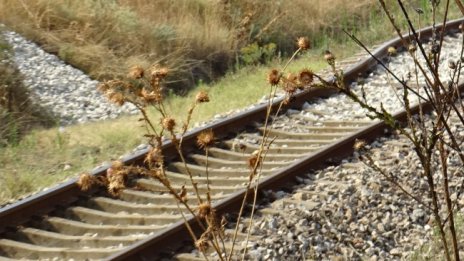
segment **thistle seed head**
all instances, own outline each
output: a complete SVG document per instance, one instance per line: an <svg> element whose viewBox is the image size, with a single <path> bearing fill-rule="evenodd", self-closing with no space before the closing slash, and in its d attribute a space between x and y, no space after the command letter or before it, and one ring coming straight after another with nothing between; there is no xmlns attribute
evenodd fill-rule
<svg viewBox="0 0 464 261"><path fill-rule="evenodd" d="M275 86L279 84L281 77L281 73L276 69L272 69L270 73L269 73L267 78L269 83L271 86Z"/></svg>
<svg viewBox="0 0 464 261"><path fill-rule="evenodd" d="M209 97L207 92L203 91L201 91L196 95L196 99L195 97L197 103L205 103L210 101Z"/></svg>
<svg viewBox="0 0 464 261"><path fill-rule="evenodd" d="M311 48L310 43L307 37L299 37L297 40L297 44L300 49L302 50L306 50Z"/></svg>
<svg viewBox="0 0 464 261"><path fill-rule="evenodd" d="M161 150L157 147L153 148L151 148L148 152L144 161L150 164L154 164L155 163L159 165L164 161L164 158Z"/></svg>
<svg viewBox="0 0 464 261"><path fill-rule="evenodd" d="M172 132L176 124L175 120L173 118L167 117L162 120L162 124L163 128L164 128L169 131Z"/></svg>
<svg viewBox="0 0 464 261"><path fill-rule="evenodd" d="M113 103L120 106L124 105L125 101L125 98L123 94L119 92L109 91L108 90L107 95L108 99Z"/></svg>
<svg viewBox="0 0 464 261"><path fill-rule="evenodd" d="M364 149L366 145L366 142L364 140L360 140L356 139L354 144L353 147L355 151L358 151Z"/></svg>
<svg viewBox="0 0 464 261"><path fill-rule="evenodd" d="M331 51L327 50L324 53L324 58L329 64L333 64L335 60L335 56L333 55Z"/></svg>
<svg viewBox="0 0 464 261"><path fill-rule="evenodd" d="M145 89L142 89L141 93L140 93L142 98L147 104L160 103L161 103L163 98L161 93L158 91L152 91L150 92Z"/></svg>
<svg viewBox="0 0 464 261"><path fill-rule="evenodd" d="M152 67L150 71L151 73L151 77L159 80L163 79L168 75L169 71L169 69L165 67L161 67L158 65L156 65Z"/></svg>
<svg viewBox="0 0 464 261"><path fill-rule="evenodd" d="M387 52L389 56L393 56L397 54L397 51L395 47L394 46L390 46L390 48L389 46Z"/></svg>
<svg viewBox="0 0 464 261"><path fill-rule="evenodd" d="M211 203L206 202L202 202L198 207L198 214L200 218L207 218L212 212L212 208L210 204Z"/></svg>
<svg viewBox="0 0 464 261"><path fill-rule="evenodd" d="M96 182L95 177L87 173L82 173L79 177L78 181L77 182L78 187L83 191L88 191Z"/></svg>
<svg viewBox="0 0 464 261"><path fill-rule="evenodd" d="M286 78L285 80L284 89L285 92L291 95L292 94L298 89L298 84L297 79L298 81L298 77L296 74L290 73L289 73Z"/></svg>
<svg viewBox="0 0 464 261"><path fill-rule="evenodd" d="M208 130L202 131L197 137L197 145L198 145L200 149L206 149L209 147L214 144L214 134L211 128Z"/></svg>
<svg viewBox="0 0 464 261"><path fill-rule="evenodd" d="M144 69L142 67L138 66L135 66L131 68L128 75L129 77L130 78L135 79L139 79L143 77L144 75Z"/></svg>
<svg viewBox="0 0 464 261"><path fill-rule="evenodd" d="M309 85L313 82L314 78L314 73L310 70L308 69L304 69L299 73L298 78L299 82L303 85Z"/></svg>

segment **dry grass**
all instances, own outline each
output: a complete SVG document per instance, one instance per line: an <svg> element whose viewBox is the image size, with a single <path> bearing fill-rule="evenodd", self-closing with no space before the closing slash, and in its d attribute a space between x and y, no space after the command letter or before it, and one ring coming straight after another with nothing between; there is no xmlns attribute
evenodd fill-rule
<svg viewBox="0 0 464 261"><path fill-rule="evenodd" d="M296 37L303 35L311 35L316 46L327 45L327 38L339 35L342 28L349 28L355 25L368 23L374 13L372 1L364 0L353 3L347 0L315 1L298 0L290 1L268 1L246 0L232 1L225 5L225 1L201 0L180 0L176 1L160 0L153 1L143 0L122 0L118 1L94 0L71 1L59 0L0 0L0 21L6 24L29 38L42 44L46 49L98 79L110 78L125 73L126 69L135 64L147 65L157 62L166 64L176 72L170 80L176 84L170 85L178 90L190 87L198 80L208 81L222 75L240 59L240 49L255 42L260 46L270 43L275 43L282 54L292 53ZM340 14L339 9L345 12Z"/></svg>

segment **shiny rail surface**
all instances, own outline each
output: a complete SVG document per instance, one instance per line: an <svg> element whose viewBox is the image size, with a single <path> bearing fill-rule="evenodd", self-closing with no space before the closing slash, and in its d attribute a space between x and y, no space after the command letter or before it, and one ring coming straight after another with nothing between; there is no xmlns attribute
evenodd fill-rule
<svg viewBox="0 0 464 261"><path fill-rule="evenodd" d="M74 180L0 209L0 260L29 259L54 260L67 259L82 260L86 259L129 260L152 260L163 252L175 251L178 244L189 237L172 196L163 191L163 187L156 181L148 179L139 179L135 182L141 190L125 189L118 198L113 198L98 190L84 193L79 190ZM209 150L208 168L214 205L219 215L237 211L245 194L244 185L248 181L249 170L245 163L248 155L258 148L257 142L262 134L261 124L264 120L266 107L262 105L251 110L209 125L184 136L184 152L187 156L188 166L198 182L200 191L206 191L205 167L207 158L196 148L195 139L199 132L211 128L219 138L217 144ZM315 127L311 120L300 117L295 125L306 129L305 133L279 130L271 131L271 137L275 137L274 146L270 148L263 167L263 175L259 184L260 191L278 188L308 170L324 167L328 163L336 162L352 153L352 147L355 139L372 140L386 133L387 128L383 122L357 121L328 121ZM185 184L188 191L192 191L185 167L176 156L174 145L168 142L163 146L169 178L176 189ZM341 64L345 69L345 80L349 83L370 72L378 64L373 58L362 54L349 59ZM283 112L289 109L300 110L305 102L332 95L335 91L328 89L314 89L297 94L293 103L283 106ZM379 60L385 57L389 46L401 47L401 39L394 39L383 44L372 52ZM142 164L147 150L123 159L125 164ZM448 22L446 31L455 32L464 19ZM92 171L91 175L105 175L108 165ZM424 28L421 33L424 38L431 37L431 28ZM405 112L394 115L401 120L405 118ZM277 100L272 107L276 109L281 100ZM195 227L192 217L188 221ZM187 261L192 257L184 256Z"/></svg>

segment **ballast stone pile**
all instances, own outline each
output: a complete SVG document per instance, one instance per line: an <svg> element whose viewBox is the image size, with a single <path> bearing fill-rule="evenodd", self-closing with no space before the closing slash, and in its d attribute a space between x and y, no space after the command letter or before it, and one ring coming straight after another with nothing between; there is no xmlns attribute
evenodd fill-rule
<svg viewBox="0 0 464 261"><path fill-rule="evenodd" d="M24 77L24 84L31 90L32 98L36 103L56 116L59 121L60 125L64 125L116 118L123 113L133 114L137 112L136 108L130 104L126 104L122 107L118 107L108 102L106 98L95 89L99 82L91 79L81 71L71 66L66 64L56 56L45 52L36 44L25 39L17 33L9 31L3 32L5 38L12 47L14 54L13 60Z"/></svg>
<svg viewBox="0 0 464 261"><path fill-rule="evenodd" d="M433 217L431 212L423 206L413 201L377 172L366 166L355 157L345 160L342 165L311 173L300 180L301 184L297 186L290 195L281 191L267 196L279 198L264 210L260 210L262 214L255 222L250 235L262 239L248 243L248 252L252 260L391 260L408 259L415 255L427 255L427 249L433 240ZM398 139L382 138L370 145L369 153L375 161L382 162L381 167L392 172L398 179L399 183L406 187L415 195L419 195L428 204L432 203L427 196L428 187L426 178L421 175L421 167L418 159L405 138ZM453 198L462 188L464 177L456 171L460 168L460 162L450 160L450 173L456 173L450 179L450 188ZM441 174L437 170L436 179L440 180ZM439 193L443 193L439 185L437 185ZM458 204L463 205L464 200L460 199ZM441 209L444 217L445 209ZM459 131L464 131L462 125ZM423 256L426 260L431 257ZM425 250L419 250L425 246Z"/></svg>

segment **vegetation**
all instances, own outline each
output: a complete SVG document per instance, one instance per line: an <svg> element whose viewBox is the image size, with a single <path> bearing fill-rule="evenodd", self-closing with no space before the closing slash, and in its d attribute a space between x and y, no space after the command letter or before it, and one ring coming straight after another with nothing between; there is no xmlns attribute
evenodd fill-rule
<svg viewBox="0 0 464 261"><path fill-rule="evenodd" d="M458 207L463 188L454 188L450 185L450 181L458 177L460 170L456 171L452 170L452 160L458 160L460 165L464 165L464 155L462 151L462 137L450 127L453 123L452 116L457 117L460 124L464 124L464 104L461 98L461 86L460 76L462 72L462 55L464 51L464 44L456 46L454 55L461 58L447 60L448 69L450 80L446 79L439 69L443 66L442 47L445 34L444 30L438 29L437 25L445 26L450 9L459 10L464 16L464 5L458 0L450 6L450 2L430 1L425 7L417 12L416 16L420 17L422 13L429 12L429 18L432 25L432 36L428 48L417 31L419 25L413 22L414 12L408 11L401 0L394 4L388 4L383 0L378 0L384 11L401 40L401 45L408 53L414 64L414 69L409 80L394 73L381 61L377 61L385 69L389 79L389 84L393 88L392 82L401 85L401 90L397 93L397 97L406 113L406 123L401 123L393 117L393 112L386 110L382 104L379 105L368 101L363 87L359 90L353 90L343 81L343 73L336 68L333 57L328 56L327 62L331 65L335 82L323 82L326 87L336 89L368 111L368 116L373 119L378 119L408 139L420 163L421 169L419 174L428 182L425 189L412 188L393 171L380 166L378 162L374 161L366 150L364 141L359 141L353 146L361 152L360 160L384 177L419 206L429 211L433 217L434 225L439 243L430 249L436 251L432 254L447 260L460 260L461 253L460 248L462 233L457 227L460 207ZM395 5L401 9L401 17L407 21L406 30L397 22L397 16L392 15L392 8ZM424 113L424 103L431 104L430 117ZM388 47L388 56L396 55L396 47ZM353 40L364 48L363 43L354 35L348 33ZM419 106L415 107L412 97L419 99ZM464 23L459 26L463 40ZM402 37L402 31L408 31L408 37Z"/></svg>
<svg viewBox="0 0 464 261"><path fill-rule="evenodd" d="M25 1L21 0L0 0L0 19L10 27L41 44L48 50L100 80L113 78L122 79L126 74L127 68L139 65L147 69L151 63L169 67L169 76L163 79L169 87L162 107L148 96L137 93L135 98L143 100L142 112L148 113L142 122L149 125L159 118L163 120L161 125L149 130L151 144L156 150L160 145L158 131L165 130L175 142L173 125L166 119L183 119L190 106L189 100L194 100L193 95L188 89L208 90L212 101L198 108L192 116L192 123L206 120L218 113L249 105L268 93L270 89L262 88L262 76L268 69L260 64L268 62L279 63L285 68L270 75L271 94L281 82L288 95L302 84L300 79L290 77L282 79L283 72L309 67L316 71L322 67L320 55L324 49L333 49L340 58L354 50L353 44L347 44L343 31L350 31L366 45L391 37L394 30L384 30L389 21L395 21L395 29L404 29L407 21L401 14L402 9L436 10L437 1L411 1L408 6L383 8L370 1L351 2L342 0L322 1L259 1L255 0L221 1L198 0L154 1L52 0ZM121 120L93 123L59 129L34 130L22 139L18 138L22 116L8 120L15 106L30 100L11 98L13 91L22 94L20 77L16 71L9 68L4 71L1 81L3 90L2 120L7 122L0 131L4 146L0 153L0 165L4 174L0 178L0 203L51 184L77 172L94 167L99 161L114 159L142 142L141 138L146 130L135 124L137 117L126 117ZM392 121L389 113L370 106L343 85L342 73L336 70L332 59L327 59L338 81L324 84L328 87L336 88L361 104L379 118L410 137L423 164L425 176L429 178L430 196L433 200L433 210L444 252L450 261L452 253L459 260L451 199L446 192L440 200L436 195L430 163L432 149L437 147L442 159L440 163L446 181L446 148L461 153L458 144L446 143L442 131L428 132L423 120L418 123L409 118L409 124L423 133L422 137L409 132ZM233 255L222 250L218 241L222 240L208 196L197 194L199 213L186 206L205 228L204 238L192 235L201 251L206 239L220 254ZM300 35L310 35L314 51L296 56L297 60L288 69L280 60L294 50L295 38ZM430 87L440 87L440 81L431 77L429 92L446 103L435 103L437 116L463 112L449 106L452 99ZM161 163L149 158L149 169L137 169L139 175L150 175L168 185ZM259 166L266 142L265 137L258 155L250 155L250 185L255 178L259 179ZM446 202L448 223L444 226L437 206ZM206 152L212 134L205 133L197 142ZM417 26L435 15L426 12L414 17ZM125 176L132 171L115 164L111 170ZM106 185L122 189L121 179L112 180L110 174ZM203 84L227 73L226 77L212 84ZM83 175L79 184L95 183ZM445 117L438 117L437 125L446 126ZM181 204L187 203L181 196L172 191ZM112 100L118 102L127 102L128 96L123 96L123 100ZM451 240L446 238L445 228L449 230ZM153 110L147 110L146 105L155 105ZM301 45L295 54L308 46ZM205 101L195 96L197 103ZM158 92L161 85L153 85ZM456 16L457 8L450 14ZM176 92L186 95L181 98ZM442 190L448 191L445 183ZM2 45L4 55L7 48ZM177 129L182 133L188 129ZM406 90L404 100L408 101ZM390 174L378 170L386 176ZM118 88L114 85L107 88Z"/></svg>
<svg viewBox="0 0 464 261"><path fill-rule="evenodd" d="M84 0L80 1L60 0L39 0L35 1L15 0L0 0L0 21L25 36L39 43L48 51L56 54L69 63L83 70L98 80L111 79L125 75L127 69L135 65L147 66L151 64L158 63L168 67L171 73L167 81L168 85L178 93L183 93L199 81L208 82L224 75L229 69L266 62L273 58L287 56L293 52L294 42L298 36L309 34L314 48L334 47L338 43L345 43L347 39L343 36L342 29L354 30L367 35L370 42L390 36L391 32L387 30L379 30L386 20L381 14L379 7L369 0L354 1L344 0L316 1L296 0L289 1L225 0L180 0L176 1L164 0L151 1L147 0Z"/></svg>

